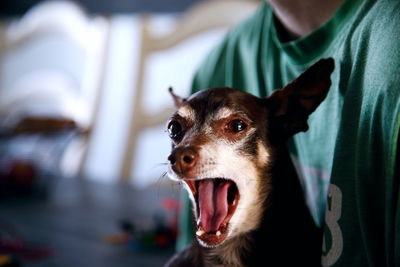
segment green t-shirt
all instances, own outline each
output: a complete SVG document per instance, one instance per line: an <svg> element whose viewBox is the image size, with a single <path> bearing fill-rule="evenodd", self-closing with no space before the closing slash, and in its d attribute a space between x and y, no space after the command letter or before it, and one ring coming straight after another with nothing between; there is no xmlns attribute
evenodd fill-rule
<svg viewBox="0 0 400 267"><path fill-rule="evenodd" d="M333 57L335 61L335 70L331 77L332 85L328 96L309 119L310 130L296 135L289 141L289 148L293 161L303 185L307 202L316 223L325 229L322 260L322 266L400 266L400 180L398 172L400 161L396 158L400 120L400 1L372 1L352 0L344 3L329 21L305 37L293 41L282 43L278 37L275 18L270 7L266 3L250 18L230 32L221 44L212 51L198 71L193 82L193 92L204 88L225 86L237 88L261 97L268 96L273 90L284 86L320 58ZM288 244L288 257L293 248Z"/></svg>

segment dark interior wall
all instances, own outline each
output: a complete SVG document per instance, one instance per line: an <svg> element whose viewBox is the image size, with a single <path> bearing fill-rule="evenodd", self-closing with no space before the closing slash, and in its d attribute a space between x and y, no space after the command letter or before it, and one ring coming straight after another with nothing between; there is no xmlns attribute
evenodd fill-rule
<svg viewBox="0 0 400 267"><path fill-rule="evenodd" d="M180 12L185 10L193 4L202 0L75 0L79 3L84 6L89 13L99 14L122 13L147 12ZM43 0L0 0L0 15L5 16L18 16L24 13L35 4L40 2Z"/></svg>

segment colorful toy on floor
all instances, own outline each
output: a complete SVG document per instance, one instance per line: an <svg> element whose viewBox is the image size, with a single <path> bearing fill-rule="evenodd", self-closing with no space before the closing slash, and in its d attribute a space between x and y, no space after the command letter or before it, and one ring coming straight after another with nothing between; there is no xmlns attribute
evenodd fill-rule
<svg viewBox="0 0 400 267"><path fill-rule="evenodd" d="M164 211L154 215L152 222L153 227L145 230L138 230L141 229L146 229L141 225L136 225L131 221L124 219L119 222L119 227L120 231L118 234L107 236L105 239L106 242L113 245L125 245L134 250L135 251L151 251L155 250L173 248L175 245L177 229L177 211L179 206L178 201L174 199L167 198L162 200L161 205Z"/></svg>

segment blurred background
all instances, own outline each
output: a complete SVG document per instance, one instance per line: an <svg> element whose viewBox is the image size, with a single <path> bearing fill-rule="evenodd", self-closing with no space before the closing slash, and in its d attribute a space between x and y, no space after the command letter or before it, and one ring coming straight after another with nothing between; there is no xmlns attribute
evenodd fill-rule
<svg viewBox="0 0 400 267"><path fill-rule="evenodd" d="M173 103L167 89L172 86L178 95L189 96L192 77L204 56L217 44L228 30L254 12L260 2L255 0L155 0L71 1L1 0L0 5L0 266L149 266L161 266L174 252L175 239L179 232L177 228L180 188L165 177L170 144L165 129L166 121L173 111Z"/></svg>

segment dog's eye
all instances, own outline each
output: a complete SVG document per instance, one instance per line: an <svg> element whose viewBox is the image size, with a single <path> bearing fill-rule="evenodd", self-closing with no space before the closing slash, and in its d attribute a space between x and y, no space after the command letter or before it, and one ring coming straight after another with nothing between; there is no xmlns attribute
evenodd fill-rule
<svg viewBox="0 0 400 267"><path fill-rule="evenodd" d="M176 121L171 121L168 125L167 129L168 129L169 136L174 139L178 137L179 137L182 132L182 127L180 123Z"/></svg>
<svg viewBox="0 0 400 267"><path fill-rule="evenodd" d="M229 128L231 132L237 133L242 131L246 129L247 127L246 123L244 121L240 120L234 120L229 123Z"/></svg>

